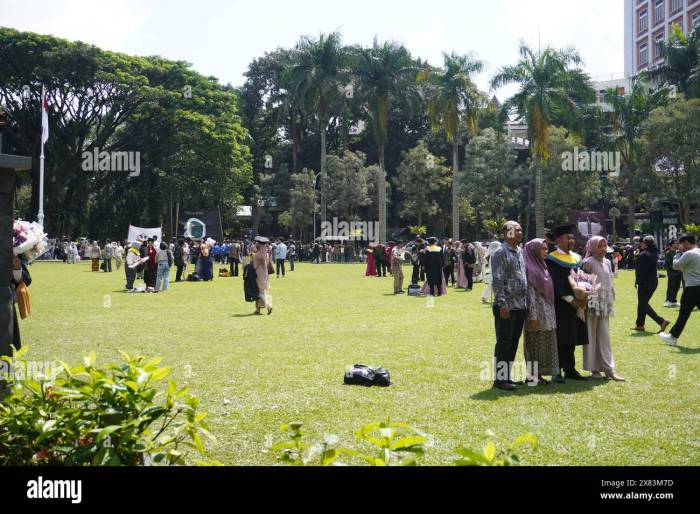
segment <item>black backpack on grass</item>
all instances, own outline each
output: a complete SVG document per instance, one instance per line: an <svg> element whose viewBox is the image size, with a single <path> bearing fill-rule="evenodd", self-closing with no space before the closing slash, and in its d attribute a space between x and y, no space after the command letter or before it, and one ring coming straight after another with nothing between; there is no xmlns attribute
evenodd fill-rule
<svg viewBox="0 0 700 514"><path fill-rule="evenodd" d="M368 387L373 385L383 387L387 387L392 385L389 372L384 367L374 368L360 364L356 364L347 370L344 377L344 384L349 385L360 385Z"/></svg>

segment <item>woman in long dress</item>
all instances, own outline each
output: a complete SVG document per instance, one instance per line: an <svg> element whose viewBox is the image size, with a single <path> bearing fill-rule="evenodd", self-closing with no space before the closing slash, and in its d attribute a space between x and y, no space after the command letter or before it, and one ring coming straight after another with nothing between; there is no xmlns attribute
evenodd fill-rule
<svg viewBox="0 0 700 514"><path fill-rule="evenodd" d="M374 256L373 251L375 244L370 244L366 252L367 257L366 261L367 261L366 271L365 276L376 276L377 274L375 260Z"/></svg>
<svg viewBox="0 0 700 514"><path fill-rule="evenodd" d="M525 357L528 373L528 382L542 384L548 384L543 375L555 376L559 373L558 355L556 333L555 292L553 282L545 262L548 254L548 247L545 239L533 239L525 245L524 257L528 285L527 318L524 340Z"/></svg>
<svg viewBox="0 0 700 514"><path fill-rule="evenodd" d="M259 291L259 295L256 301L256 307L255 314L260 316L262 308L267 308L268 316L272 311L272 301L269 292L269 268L271 265L270 254L268 245L269 239L258 236L255 240L252 250L252 264L256 274L256 281Z"/></svg>
<svg viewBox="0 0 700 514"><path fill-rule="evenodd" d="M608 243L602 236L594 236L588 242L586 248L586 257L583 263L583 269L586 273L595 274L600 285L596 295L589 300L586 317L589 343L583 347L583 369L592 372L592 378L599 379L608 378L617 381L624 381L624 378L615 373L615 365L612 353L609 326L609 319L613 314L613 308L615 297L615 292L613 284L613 273L611 263L605 256Z"/></svg>
<svg viewBox="0 0 700 514"><path fill-rule="evenodd" d="M212 249L212 245L208 242L202 242L200 245L200 279L204 281L209 281L213 280L213 265L211 253Z"/></svg>

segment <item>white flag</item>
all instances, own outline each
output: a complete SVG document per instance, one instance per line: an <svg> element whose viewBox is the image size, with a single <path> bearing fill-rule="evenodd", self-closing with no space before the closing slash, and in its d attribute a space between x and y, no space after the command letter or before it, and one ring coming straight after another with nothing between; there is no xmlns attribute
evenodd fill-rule
<svg viewBox="0 0 700 514"><path fill-rule="evenodd" d="M42 95L41 99L42 103L42 145L47 141L49 134L48 108L48 101L46 93L44 86L42 86Z"/></svg>

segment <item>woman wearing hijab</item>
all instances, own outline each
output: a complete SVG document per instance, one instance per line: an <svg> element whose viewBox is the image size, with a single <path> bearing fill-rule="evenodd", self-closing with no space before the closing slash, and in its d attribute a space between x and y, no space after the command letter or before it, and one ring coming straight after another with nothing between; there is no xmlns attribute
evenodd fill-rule
<svg viewBox="0 0 700 514"><path fill-rule="evenodd" d="M665 331L670 322L659 316L651 306L649 302L658 286L658 277L657 264L659 258L655 240L653 236L645 236L640 244L640 252L637 258L635 268L635 288L637 286L638 302L636 326L631 329L642 332L645 331L645 320L647 315L660 325L660 333Z"/></svg>
<svg viewBox="0 0 700 514"><path fill-rule="evenodd" d="M256 281L259 291L259 295L256 301L256 307L255 314L260 316L262 308L266 308L269 316L272 311L272 304L271 297L269 293L269 270L271 266L271 262L268 247L269 239L257 235L253 249L252 262L253 267L256 273Z"/></svg>
<svg viewBox="0 0 700 514"><path fill-rule="evenodd" d="M612 277L613 273L610 261L605 257L608 245L607 240L600 236L594 236L588 242L586 248L586 257L583 262L583 270L589 274L595 274L600 285L596 295L589 300L586 318L589 344L583 348L583 369L592 372L592 378L599 379L607 378L617 381L624 381L624 378L616 374L614 370L615 366L612 354L609 327L609 317L613 315L615 295Z"/></svg>
<svg viewBox="0 0 700 514"><path fill-rule="evenodd" d="M524 259L526 268L528 305L527 310L527 321L524 339L525 343L524 348L525 356L528 372L528 381L546 385L550 382L544 379L543 375L555 376L559 374L556 328L555 295L554 286L546 264L548 252L548 246L545 239L534 239L525 244Z"/></svg>
<svg viewBox="0 0 700 514"><path fill-rule="evenodd" d="M377 276L376 266L374 254L374 247L377 245L371 242L368 247L366 253L367 257L366 261L367 261L365 276Z"/></svg>
<svg viewBox="0 0 700 514"><path fill-rule="evenodd" d="M489 246L484 257L484 266L483 271L485 287L481 297L482 303L486 304L490 303L490 298L492 294L492 275L490 263L490 257L500 248L501 244L499 241L493 241Z"/></svg>

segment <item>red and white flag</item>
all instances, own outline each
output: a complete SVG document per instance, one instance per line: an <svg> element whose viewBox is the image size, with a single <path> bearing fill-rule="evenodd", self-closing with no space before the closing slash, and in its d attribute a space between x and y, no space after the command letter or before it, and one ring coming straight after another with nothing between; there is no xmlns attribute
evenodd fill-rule
<svg viewBox="0 0 700 514"><path fill-rule="evenodd" d="M44 86L42 86L42 95L41 99L42 103L42 145L46 142L49 136L48 106L48 98Z"/></svg>

